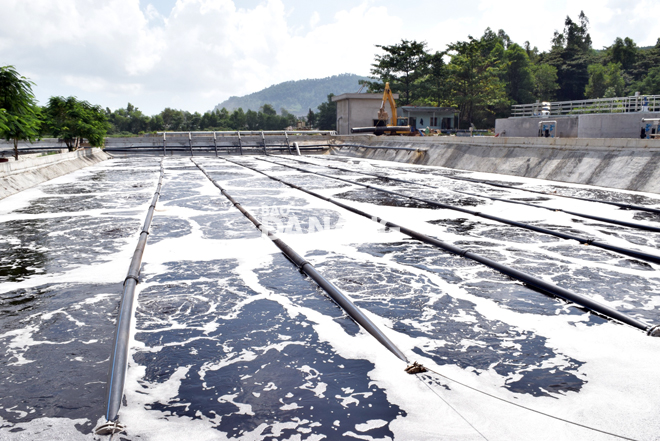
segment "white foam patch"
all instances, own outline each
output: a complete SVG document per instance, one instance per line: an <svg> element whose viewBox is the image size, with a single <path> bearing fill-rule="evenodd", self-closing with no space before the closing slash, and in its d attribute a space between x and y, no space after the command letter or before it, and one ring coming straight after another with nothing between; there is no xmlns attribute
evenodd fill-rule
<svg viewBox="0 0 660 441"><path fill-rule="evenodd" d="M635 329L610 322L588 327L589 315L545 315L517 312L489 299L470 294L462 284L450 283L430 270L357 251L356 245L402 242L404 235L385 231L383 226L292 189L282 189L282 196L306 199L305 209L330 209L339 213L343 221L334 228L310 235L302 234L280 234L283 240L302 255L322 249L329 254L308 256L311 263L318 266L335 255L424 277L438 288L428 293L430 305L447 295L474 304L473 310L462 310L450 320L468 324L476 323L476 314L544 338L555 355L543 360L539 368L566 368L571 358L583 363L576 372L585 382L579 392L563 392L541 397L515 393L504 387L507 382L521 378L525 367L509 375L500 375L492 364L488 369L462 368L455 364L438 365L434 360L418 355L418 349L431 351L446 345L446 340L415 336L393 329L391 321L367 310L363 311L412 360L477 389L530 408L637 439L655 439L660 431L656 408L660 407L660 384L656 380L660 356L660 339L652 339ZM267 299L281 305L290 317L304 317L318 337L343 359L368 360L375 366L367 373L369 381L384 391L388 402L406 412L388 423L395 439L462 440L482 439L475 427L489 439L526 440L601 439L605 437L498 401L437 376L431 385L402 371L405 365L363 330L351 336L333 318L292 302L290 298L262 285L258 272L271 265L278 250L268 239L215 240L204 238L200 226L190 218L206 212L172 205L159 205L156 216L166 215L188 220L192 227L190 234L147 245L143 261L150 275L168 272L167 262L230 259L239 263L234 272L256 295L240 301L229 315L199 326L207 335L250 302ZM163 383L145 381L146 368L131 360L126 383L127 406L121 409L121 421L128 426L128 438L165 441L227 439L227 435L216 428L225 416L197 415L195 419L152 409L152 403L187 406L177 398L184 377L198 375L257 357L259 353L300 343L278 338L270 345L237 352L226 346L229 355L224 361L209 361L197 372L181 366ZM137 233L104 263L87 265L54 275L35 275L22 282L0 287L1 292L49 283L82 282L120 282L124 277L137 240ZM352 201L347 204L449 242L461 241L476 242L480 239L447 232L444 227L428 224L428 220L465 218L469 216L448 211L390 207ZM499 249L511 260L519 251L538 252L564 260L570 271L587 266L612 273L658 279L657 272L616 266L617 258L600 262L589 262L544 249L547 244L515 242ZM81 421L58 418L12 424L26 431L9 434L7 427L0 428L0 439L91 439L73 428ZM297 420L263 424L232 439L251 440L280 437L285 429L299 430L299 439L322 439L323 435L302 435L316 423ZM29 326L0 335L7 351L15 353L14 363L31 363L21 356L30 345L48 343L33 340L35 328ZM541 221L568 228L573 225L569 215L522 207L515 210L516 220ZM366 433L388 424L385 420L373 419L357 424L337 419L338 433L354 439L377 439ZM551 203L599 215L631 220L633 214L600 204L575 203L559 198ZM639 298L623 298L609 302L597 293L592 297L615 306L641 302L643 309L656 310L660 304L660 291L655 287L651 293L639 293ZM30 201L45 195L38 187L3 200L0 215L28 205ZM327 396L327 386L312 367L303 365L304 387L320 398ZM347 388L332 398L348 409L355 409L371 392ZM597 226L580 225L588 233L611 244L630 245L626 240L602 233ZM421 315L418 320L408 318L402 322L424 332L440 325ZM493 202L482 205L484 212L505 217L512 210L508 204ZM400 171L395 176L418 179L437 185L449 185L443 178ZM219 399L236 406L239 414L253 415L253 409L230 394ZM200 195L219 196L219 191L200 173ZM479 281L480 266L456 270L464 280ZM294 391L288 391L279 408L292 410L299 407ZM132 353L160 351L164 345L147 348L142 342L131 340ZM368 171L392 163L360 160L358 166ZM349 191L352 187L318 189L319 193L330 196ZM463 348L485 346L484 342L466 337L460 342ZM501 346L520 351L520 342L505 337ZM530 187L545 184L538 180L507 177ZM84 306L106 300L108 293L86 298ZM166 167L189 164L188 159L166 159ZM264 393L280 387L273 381L263 386ZM494 179L503 177L473 173L466 176ZM639 249L654 253L658 250L650 245L639 245ZM80 175L63 177L60 182L76 182ZM138 293L153 285L145 282L139 285ZM141 206L136 218L144 219L145 206ZM167 169L169 179L182 172ZM217 162L205 158L201 164ZM497 225L480 219L484 225Z"/></svg>

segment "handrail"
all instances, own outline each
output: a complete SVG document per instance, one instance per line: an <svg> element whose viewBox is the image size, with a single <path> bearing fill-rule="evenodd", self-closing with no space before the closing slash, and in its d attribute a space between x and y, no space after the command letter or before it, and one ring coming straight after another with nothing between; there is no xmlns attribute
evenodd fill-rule
<svg viewBox="0 0 660 441"><path fill-rule="evenodd" d="M549 114L541 114L542 106L542 102L511 105L512 117L549 116L597 113L620 113L643 112L660 112L660 95L644 95L638 96L620 97L567 101L550 102L550 110Z"/></svg>
<svg viewBox="0 0 660 441"><path fill-rule="evenodd" d="M270 131L266 130L262 131L258 130L250 131L237 131L172 131L156 132L157 135L212 135L216 134L222 136L236 136L236 134L248 136L251 135L255 135L259 136L263 133L265 135L280 135L284 136L293 135L328 135L333 136L338 135L336 131L313 130L297 131L275 130Z"/></svg>

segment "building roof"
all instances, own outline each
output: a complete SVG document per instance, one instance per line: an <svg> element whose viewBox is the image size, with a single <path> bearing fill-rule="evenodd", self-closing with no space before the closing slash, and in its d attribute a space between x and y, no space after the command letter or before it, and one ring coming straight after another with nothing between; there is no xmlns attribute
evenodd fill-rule
<svg viewBox="0 0 660 441"><path fill-rule="evenodd" d="M425 112L423 113L434 112L458 112L458 109L451 107L434 107L412 106L401 106L398 108L408 113L418 113Z"/></svg>
<svg viewBox="0 0 660 441"><path fill-rule="evenodd" d="M348 99L358 99L373 100L377 100L382 101L383 95L382 93L346 93L336 96L332 96L332 101L338 101ZM394 93L393 95L394 99L398 99L400 94Z"/></svg>

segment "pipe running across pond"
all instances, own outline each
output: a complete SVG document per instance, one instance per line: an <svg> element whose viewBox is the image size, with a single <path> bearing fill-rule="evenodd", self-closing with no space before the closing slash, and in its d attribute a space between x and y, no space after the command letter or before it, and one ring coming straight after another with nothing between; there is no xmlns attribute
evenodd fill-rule
<svg viewBox="0 0 660 441"><path fill-rule="evenodd" d="M386 227L393 229L413 238L450 252L456 255L473 260L522 282L532 288L577 304L593 312L617 321L627 324L644 331L651 336L660 337L660 326L649 325L615 309L597 302L587 297L565 289L487 258L480 255L407 228L370 214L346 204L270 175L258 169L230 160L223 158L227 161L261 174L290 187L343 208L349 211L374 221Z"/></svg>
<svg viewBox="0 0 660 441"><path fill-rule="evenodd" d="M123 431L123 427L118 421L118 413L122 403L127 365L131 322L136 286L139 280L142 257L145 249L151 223L156 205L160 195L164 173L163 160L161 160L160 169L160 175L156 191L149 207L129 269L124 281L124 286L116 329L113 350L111 355L106 394L106 423L96 428L96 434L103 435L110 435Z"/></svg>
<svg viewBox="0 0 660 441"><path fill-rule="evenodd" d="M570 211L557 208L547 207L530 203L483 195L457 190L453 190L413 181L370 173L339 167L328 165L323 165L311 162L293 158L285 158L287 159L294 160L305 164L329 168L337 170L350 172L387 180L422 186L438 190L444 190L480 198L543 209L556 212L561 212L575 216L612 224L648 231L656 232L660 232L660 227L633 222L623 221L580 213Z"/></svg>
<svg viewBox="0 0 660 441"><path fill-rule="evenodd" d="M367 188L401 197L408 198L441 208L452 210L495 221L501 223L550 235L564 239L577 241L585 245L589 245L657 264L660 264L660 256L611 245L602 242L587 238L581 237L544 228L487 214L426 199L408 195L370 185L357 182L334 176L312 171L266 159L258 158L260 160L281 166L291 168L306 173L313 174Z"/></svg>
<svg viewBox="0 0 660 441"><path fill-rule="evenodd" d="M606 201L597 199L551 193L512 186L484 180L480 180L472 178L464 178L453 176L447 176L433 175L448 179L464 181L486 185L502 188L512 189L527 192L544 195L554 196L585 201L592 202L596 202L616 206L628 210L633 210L642 211L660 214L660 209L656 208L624 203L620 203L612 201ZM370 146L358 144L341 144L335 146L340 149L343 147L351 147L371 149L400 150L427 151L428 149L424 150L411 148L394 147L384 146Z"/></svg>
<svg viewBox="0 0 660 441"><path fill-rule="evenodd" d="M373 322L345 295L329 281L322 276L311 264L286 244L254 217L209 175L205 168L191 159L191 160L204 174L239 211L247 218L282 251L287 258L312 279L352 318L391 352L404 362L408 362L407 358Z"/></svg>

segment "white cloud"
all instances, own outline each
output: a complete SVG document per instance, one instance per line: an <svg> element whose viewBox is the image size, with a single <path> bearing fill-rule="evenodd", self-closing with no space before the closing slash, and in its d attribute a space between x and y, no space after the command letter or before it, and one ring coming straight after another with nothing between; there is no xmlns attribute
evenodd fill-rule
<svg viewBox="0 0 660 441"><path fill-rule="evenodd" d="M104 106L119 107L130 101L152 114L167 106L204 111L232 95L243 95L286 80L321 77L346 72L367 73L374 54L374 43L389 44L395 42L383 38L383 26L395 31L400 28L401 20L388 14L385 7L372 7L368 1L348 11L337 12L331 22L320 26L318 12L312 16L310 32L295 35L287 22L287 13L281 0L265 0L252 9L237 8L232 0L179 0L166 19L150 4L140 10L139 0L113 0L102 2L91 0L4 0L3 10L7 12L0 19L0 56L3 64L15 64L20 71L33 71L46 80L34 90L43 103L51 95L75 95Z"/></svg>
<svg viewBox="0 0 660 441"><path fill-rule="evenodd" d="M192 110L205 111L232 95L244 95L283 81L307 78L318 78L346 72L367 75L377 50L375 44L393 44L404 38L428 41L430 49L443 50L447 43L482 34L485 28L503 29L518 43L528 40L541 49L547 49L554 30L561 29L566 15L575 18L584 9L591 21L591 32L596 49L610 44L616 36L630 36L640 45L652 45L660 34L660 5L656 1L588 0L538 0L533 3L521 0L496 3L489 0L468 0L454 5L450 15L434 0L419 0L416 13L402 14L400 4L391 0L367 0L342 10L324 3L313 6L304 15L309 18L309 29L303 22L295 22L282 0L263 0L252 8L238 8L233 0L178 0L170 13L160 12L150 3L137 0L1 0L0 29L0 65L13 64L21 73L39 81L35 91L42 104L52 95L71 95L112 108L123 107L129 101L148 113L155 113L167 106Z"/></svg>
<svg viewBox="0 0 660 441"><path fill-rule="evenodd" d="M318 24L320 20L320 16L318 12L319 11L314 11L311 18L310 19L310 27L313 28Z"/></svg>

